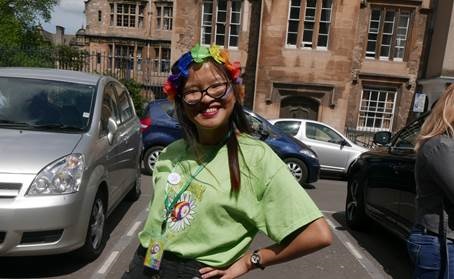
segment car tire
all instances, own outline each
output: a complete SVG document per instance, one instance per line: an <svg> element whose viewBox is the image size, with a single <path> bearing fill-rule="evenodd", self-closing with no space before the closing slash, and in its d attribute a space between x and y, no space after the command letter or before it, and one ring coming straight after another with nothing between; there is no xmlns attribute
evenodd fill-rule
<svg viewBox="0 0 454 279"><path fill-rule="evenodd" d="M94 260L99 257L103 250L105 246L107 241L106 224L106 209L107 211L105 195L99 190L95 197L91 212L90 214L87 232L84 245L76 252L77 256L78 256L82 259L90 262Z"/></svg>
<svg viewBox="0 0 454 279"><path fill-rule="evenodd" d="M134 181L134 186L131 188L126 196L126 200L133 202L138 200L141 194L141 177L140 168L138 165L138 170L135 182Z"/></svg>
<svg viewBox="0 0 454 279"><path fill-rule="evenodd" d="M369 219L365 212L364 187L365 184L363 179L356 173L352 178L348 180L347 193L345 212L347 226L355 230L362 231L368 227Z"/></svg>
<svg viewBox="0 0 454 279"><path fill-rule="evenodd" d="M154 146L148 149L147 149L143 157L144 168L145 168L146 173L151 175L153 172L154 166L159 157L160 152L161 153L164 148L165 147L159 146Z"/></svg>
<svg viewBox="0 0 454 279"><path fill-rule="evenodd" d="M296 158L285 158L284 161L292 174L298 182L301 186L302 185L307 181L308 175L308 169L306 165L303 161Z"/></svg>

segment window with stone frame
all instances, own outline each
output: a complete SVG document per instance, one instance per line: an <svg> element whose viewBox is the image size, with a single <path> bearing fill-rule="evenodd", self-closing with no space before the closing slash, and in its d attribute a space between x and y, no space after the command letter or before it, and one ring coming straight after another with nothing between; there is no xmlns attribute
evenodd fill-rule
<svg viewBox="0 0 454 279"><path fill-rule="evenodd" d="M156 7L156 28L159 30L172 30L173 20L173 3L171 2L158 2Z"/></svg>
<svg viewBox="0 0 454 279"><path fill-rule="evenodd" d="M366 52L365 54L366 58L375 59L386 60L403 61L408 47L408 38L412 20L412 10L407 8L372 6L369 20L368 37Z"/></svg>
<svg viewBox="0 0 454 279"><path fill-rule="evenodd" d="M129 3L110 3L110 25L120 27L139 28L143 27L144 17L144 11L145 7L143 4Z"/></svg>
<svg viewBox="0 0 454 279"><path fill-rule="evenodd" d="M122 70L126 69L130 70L133 69L134 65L134 46L122 45L113 45L109 44L109 62L110 64L113 58L114 60L114 69L122 69Z"/></svg>
<svg viewBox="0 0 454 279"><path fill-rule="evenodd" d="M289 0L288 22L286 43L287 47L318 49L328 49L330 28L332 19L333 1L331 0Z"/></svg>
<svg viewBox="0 0 454 279"><path fill-rule="evenodd" d="M166 47L155 47L154 50L154 58L152 59L153 63L153 66L152 71L154 72L165 73L169 73L171 69L169 68L171 67L170 62L171 52L170 48Z"/></svg>
<svg viewBox="0 0 454 279"><path fill-rule="evenodd" d="M397 89L395 88L364 86L363 89L360 104L357 126L357 130L391 130L394 116L397 93Z"/></svg>
<svg viewBox="0 0 454 279"><path fill-rule="evenodd" d="M241 15L243 0L204 0L202 4L201 35L201 44L206 45L216 44L225 48L234 48L238 47L241 22Z"/></svg>

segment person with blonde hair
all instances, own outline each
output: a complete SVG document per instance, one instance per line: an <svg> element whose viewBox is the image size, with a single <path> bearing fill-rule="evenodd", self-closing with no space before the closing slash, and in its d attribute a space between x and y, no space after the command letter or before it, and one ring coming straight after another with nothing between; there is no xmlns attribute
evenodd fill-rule
<svg viewBox="0 0 454 279"><path fill-rule="evenodd" d="M416 152L415 176L416 184L416 209L415 224L407 240L407 246L410 257L415 265L414 278L454 278L454 157L454 84L452 84L445 91L433 107L431 112L423 124L415 146Z"/></svg>

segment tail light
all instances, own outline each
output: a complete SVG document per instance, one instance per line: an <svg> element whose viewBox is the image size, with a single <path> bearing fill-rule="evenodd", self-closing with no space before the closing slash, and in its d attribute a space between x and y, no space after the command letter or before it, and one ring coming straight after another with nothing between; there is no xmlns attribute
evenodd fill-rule
<svg viewBox="0 0 454 279"><path fill-rule="evenodd" d="M141 132L143 132L147 130L147 129L151 127L152 121L150 116L147 116L145 117L140 120L141 126Z"/></svg>

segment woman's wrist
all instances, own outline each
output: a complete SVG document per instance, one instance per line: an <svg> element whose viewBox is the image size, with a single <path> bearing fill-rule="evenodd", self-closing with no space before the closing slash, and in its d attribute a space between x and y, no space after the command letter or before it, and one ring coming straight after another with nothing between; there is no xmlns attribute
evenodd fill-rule
<svg viewBox="0 0 454 279"><path fill-rule="evenodd" d="M251 250L250 252L249 250L243 258L248 271L252 270L256 267L252 264L251 258L252 254Z"/></svg>

